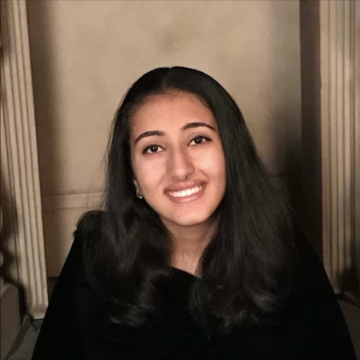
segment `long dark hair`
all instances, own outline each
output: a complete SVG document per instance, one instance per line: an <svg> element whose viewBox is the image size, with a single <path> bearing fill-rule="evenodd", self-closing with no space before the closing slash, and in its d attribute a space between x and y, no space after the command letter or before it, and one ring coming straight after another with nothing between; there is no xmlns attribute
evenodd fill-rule
<svg viewBox="0 0 360 360"><path fill-rule="evenodd" d="M194 282L189 295L190 307L197 323L201 326L209 327L226 332L234 326L240 326L250 322L258 322L277 310L291 294L295 276L293 214L286 201L271 184L268 176L258 156L242 115L234 100L220 84L203 72L183 67L153 69L135 82L125 96L115 116L111 141L109 146L105 208L103 212L87 214L79 223L80 232L86 237L85 254L85 263L89 279L99 288L106 299L117 306L117 317L113 316L114 321L132 326L138 326L159 309L163 300L162 287L171 276L169 261L171 254L171 242L169 234L156 212L143 200L139 200L136 195L130 158L130 125L132 115L141 104L152 95L178 91L196 95L214 114L222 142L226 165L226 191L218 210L218 228L212 240L204 251L200 263L202 277Z"/></svg>

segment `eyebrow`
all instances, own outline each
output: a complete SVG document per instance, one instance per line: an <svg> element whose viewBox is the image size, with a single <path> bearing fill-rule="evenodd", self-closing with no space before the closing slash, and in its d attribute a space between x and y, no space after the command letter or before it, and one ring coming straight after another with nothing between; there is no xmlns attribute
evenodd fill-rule
<svg viewBox="0 0 360 360"><path fill-rule="evenodd" d="M150 131L147 131L141 134L136 138L135 143L135 144L139 142L142 139L146 137L155 136L163 136L166 134L162 131L158 130L154 130ZM182 130L186 130L191 128L204 127L210 128L211 130L216 131L215 127L212 126L206 123L200 122L193 122L185 125L180 129Z"/></svg>
<svg viewBox="0 0 360 360"><path fill-rule="evenodd" d="M214 127L206 123L200 122L193 122L185 125L182 129L182 130L191 129L189 128L205 127L209 128L214 131L216 131Z"/></svg>

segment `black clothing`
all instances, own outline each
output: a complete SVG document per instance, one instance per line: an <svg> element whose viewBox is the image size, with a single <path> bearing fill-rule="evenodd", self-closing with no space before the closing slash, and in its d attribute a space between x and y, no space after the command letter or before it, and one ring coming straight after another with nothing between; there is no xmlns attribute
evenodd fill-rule
<svg viewBox="0 0 360 360"><path fill-rule="evenodd" d="M248 326L242 329L237 329L226 335L211 335L200 329L195 325L188 307L188 295L191 284L196 280L193 275L177 269L172 269L174 277L168 282L167 300L169 304L164 311L139 328L132 328L107 324L99 315L97 302L84 278L81 266L81 255L82 243L87 239L81 239L77 230L74 242L62 271L54 289L33 355L33 360L50 359L102 360L119 359L243 359L325 359L342 359L355 360L356 357L342 313L322 265L310 247L306 247L306 260L307 286L305 291L295 299L290 300L274 317L279 324L275 325Z"/></svg>

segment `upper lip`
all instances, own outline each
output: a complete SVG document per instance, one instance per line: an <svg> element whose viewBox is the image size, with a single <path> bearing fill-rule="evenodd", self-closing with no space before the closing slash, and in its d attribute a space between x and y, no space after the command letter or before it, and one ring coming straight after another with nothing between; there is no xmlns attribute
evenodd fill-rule
<svg viewBox="0 0 360 360"><path fill-rule="evenodd" d="M183 182L175 184L173 184L166 188L165 191L171 192L185 190L200 186L203 186L205 182L203 181L192 181L188 182Z"/></svg>

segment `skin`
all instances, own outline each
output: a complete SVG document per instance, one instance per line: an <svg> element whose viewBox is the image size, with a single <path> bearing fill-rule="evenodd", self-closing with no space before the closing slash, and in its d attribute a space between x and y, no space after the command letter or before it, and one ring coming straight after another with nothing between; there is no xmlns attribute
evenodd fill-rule
<svg viewBox="0 0 360 360"><path fill-rule="evenodd" d="M225 160L221 141L213 113L194 95L181 92L153 96L147 99L135 112L131 121L131 153L132 165L135 177L134 182L146 202L158 213L162 221L169 231L174 241L174 248L171 265L196 275L199 260L204 249L209 242L216 227L216 218L214 214L224 196L226 179L225 174ZM183 194L186 189L201 190L183 197L178 195Z"/></svg>

